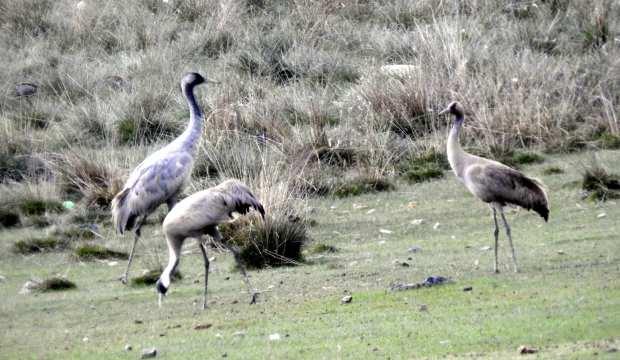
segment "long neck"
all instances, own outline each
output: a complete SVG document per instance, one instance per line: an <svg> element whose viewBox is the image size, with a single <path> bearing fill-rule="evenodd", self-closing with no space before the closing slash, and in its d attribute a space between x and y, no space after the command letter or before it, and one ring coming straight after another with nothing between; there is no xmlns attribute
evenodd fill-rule
<svg viewBox="0 0 620 360"><path fill-rule="evenodd" d="M194 94L194 86L190 85L183 85L183 94L187 101L190 112L190 120L186 129L179 137L181 140L184 147L191 151L193 151L202 132L203 116L202 112L196 101Z"/></svg>
<svg viewBox="0 0 620 360"><path fill-rule="evenodd" d="M453 125L450 131L447 142L447 152L448 160L453 170L458 177L462 177L465 163L464 162L466 155L459 142L459 136L464 119L462 115L457 116Z"/></svg>

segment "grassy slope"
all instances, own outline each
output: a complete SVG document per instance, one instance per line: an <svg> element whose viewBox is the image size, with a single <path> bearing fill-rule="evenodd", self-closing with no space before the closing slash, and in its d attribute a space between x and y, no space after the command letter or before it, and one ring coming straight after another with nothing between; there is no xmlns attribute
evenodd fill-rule
<svg viewBox="0 0 620 360"><path fill-rule="evenodd" d="M238 273L231 273L231 257L217 254L210 283L211 309L205 312L197 310L202 287L193 280L202 278L202 265L197 249L182 258L181 269L185 276L181 282L173 285L163 308L158 310L153 288L125 288L113 279L121 273L121 263L114 268L102 263L78 263L59 253L26 257L11 255L7 247L30 229L1 233L0 273L8 278L0 287L4 296L0 306L0 358L43 358L48 357L135 358L142 347L156 346L164 358L217 358L227 353L228 358L359 358L360 354L373 358L404 358L445 355L458 356L477 354L492 357L518 357L517 348L523 343L540 349L542 357L614 357L605 350L620 345L620 224L620 206L615 202L598 205L579 201L577 188L565 185L578 178L579 163L586 157L580 154L551 160L567 170L565 175L539 176L551 162L528 168L527 173L541 177L549 185L552 207L550 224L524 211L509 213L522 272L511 274L507 242L502 238L500 243L502 274L492 275L492 252L479 249L491 243L491 221L486 206L473 200L450 174L447 179L411 187L401 186L397 192L343 199L314 201L318 225L311 230L316 241L335 245L341 251L323 256L309 256L310 264L298 267L251 272L252 280L257 289L271 289L263 294L258 305L249 306ZM60 272L78 283L78 290L34 296L17 295L20 286L31 276L45 277ZM440 287L392 293L385 291L391 282L418 282L430 275L450 276L456 283ZM164 243L156 228L150 227L144 236L151 253L143 251L135 272L151 257L166 257ZM601 158L613 169L620 165L620 152L604 152ZM347 306L339 303L345 291L353 293L353 302ZM268 335L277 332L283 336L280 342L268 341ZM208 330L193 330L195 324L213 324ZM423 249L414 255L406 251L412 244ZM395 266L394 259L409 262L410 267ZM421 226L410 225L411 219L426 219ZM122 350L126 343L134 345L131 354ZM388 235L379 232L380 227L394 232ZM462 292L464 286L473 286L473 292ZM426 313L418 309L422 303L428 306ZM233 336L236 331L244 331L246 336ZM124 239L109 240L119 246ZM188 244L185 251L197 248Z"/></svg>

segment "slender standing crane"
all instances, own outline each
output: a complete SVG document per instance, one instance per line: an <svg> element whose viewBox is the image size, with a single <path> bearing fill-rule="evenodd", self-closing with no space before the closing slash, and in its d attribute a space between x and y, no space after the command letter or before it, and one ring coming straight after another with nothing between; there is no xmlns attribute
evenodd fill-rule
<svg viewBox="0 0 620 360"><path fill-rule="evenodd" d="M169 144L150 155L133 170L123 188L114 198L112 202L112 216L116 231L122 234L126 231L134 231L134 239L126 269L120 280L126 285L130 268L135 252L135 248L141 233L141 228L148 216L158 208L161 204L166 203L169 211L174 207L183 188L192 171L197 144L202 133L203 115L201 110L195 99L194 90L196 86L207 82L216 83L207 80L198 73L189 73L182 77L181 86L183 94L187 101L190 112L189 123L184 132Z"/></svg>
<svg viewBox="0 0 620 360"><path fill-rule="evenodd" d="M469 154L462 149L459 142L459 135L464 119L464 111L462 105L457 102L451 102L448 107L438 114L451 113L455 119L447 140L447 155L451 167L457 177L473 195L489 205L491 209L495 227L494 234L494 251L495 255L494 270L498 274L498 243L499 229L497 214L499 212L503 221L511 250L513 263L515 272L518 272L516 256L511 235L511 230L504 213L504 206L509 205L514 205L537 212L544 220L548 221L549 211L548 198L542 183L535 179L527 177L522 173L496 161Z"/></svg>
<svg viewBox="0 0 620 360"><path fill-rule="evenodd" d="M204 261L205 268L203 309L207 309L207 292L209 269L209 262L206 251L207 244L201 237L206 234L211 236L213 240L223 245L232 252L251 296L250 304L255 304L257 295L251 286L245 268L241 261L239 250L235 246L224 241L217 227L218 224L233 220L233 213L246 214L252 208L259 212L264 219L265 212L262 204L258 201L245 184L237 180L230 179L216 186L193 194L182 200L168 213L163 223L163 231L169 248L169 262L157 282L156 287L159 297L159 306L161 307L162 299L169 287L171 282L170 278L178 266L181 248L185 239L191 237L199 239L199 245Z"/></svg>

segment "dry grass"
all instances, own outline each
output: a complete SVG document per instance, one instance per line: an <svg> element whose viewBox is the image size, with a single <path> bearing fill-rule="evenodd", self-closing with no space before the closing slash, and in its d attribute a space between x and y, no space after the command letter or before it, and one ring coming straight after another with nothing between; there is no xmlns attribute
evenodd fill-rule
<svg viewBox="0 0 620 360"><path fill-rule="evenodd" d="M55 198L80 200L80 207L104 211L127 173L148 153L161 146L181 131L189 116L177 82L185 71L198 71L222 83L198 90L198 98L207 115L203 150L198 157L190 193L225 177L238 177L249 183L273 211L274 219L305 211L297 196L335 194L342 184L333 179L371 178L388 180L403 173L403 159L412 159L430 150L443 153L448 118L436 115L451 100L460 100L467 108L465 146L496 158L523 151L573 151L591 144L616 148L620 131L617 118L620 101L619 48L617 44L620 6L611 0L527 3L514 5L470 0L457 2L403 1L286 2L197 0L178 2L147 0L127 4L118 0L101 3L87 1L79 8L74 1L29 1L1 0L0 5L0 64L5 70L0 75L0 182L56 183ZM413 70L399 77L381 73L380 66L388 64L410 64ZM38 85L38 93L27 98L14 96L14 86L24 81ZM441 173L436 166L410 175L415 182Z"/></svg>

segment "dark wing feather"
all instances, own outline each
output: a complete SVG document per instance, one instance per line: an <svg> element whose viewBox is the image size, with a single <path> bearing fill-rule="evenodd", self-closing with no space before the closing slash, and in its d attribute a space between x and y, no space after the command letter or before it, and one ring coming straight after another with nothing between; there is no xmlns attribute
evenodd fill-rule
<svg viewBox="0 0 620 360"><path fill-rule="evenodd" d="M508 167L493 165L486 165L476 174L472 176L472 179L480 189L480 196L484 202L497 202L503 204L510 204L519 206L529 210L533 210L547 221L549 213L549 209L547 196L542 184L538 180L530 178L518 171Z"/></svg>

